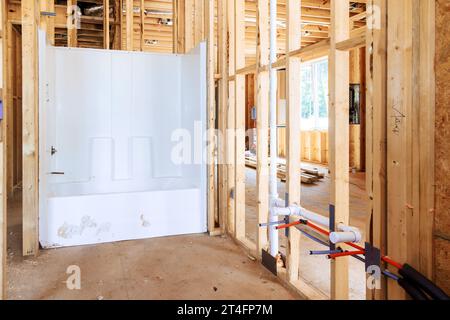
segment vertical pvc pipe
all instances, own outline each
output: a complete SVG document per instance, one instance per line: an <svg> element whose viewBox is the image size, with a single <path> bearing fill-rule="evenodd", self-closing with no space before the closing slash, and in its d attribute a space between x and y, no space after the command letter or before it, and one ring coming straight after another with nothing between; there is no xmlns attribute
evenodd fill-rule
<svg viewBox="0 0 450 320"><path fill-rule="evenodd" d="M277 0L270 0L270 64L269 68L270 72L270 205L272 208L278 198L277 181L277 71L272 68L272 64L276 62L277 56ZM269 238L270 244L270 253L274 258L278 253L279 248L278 245L278 231L276 230L276 226L270 226ZM269 222L277 222L278 217L270 213Z"/></svg>

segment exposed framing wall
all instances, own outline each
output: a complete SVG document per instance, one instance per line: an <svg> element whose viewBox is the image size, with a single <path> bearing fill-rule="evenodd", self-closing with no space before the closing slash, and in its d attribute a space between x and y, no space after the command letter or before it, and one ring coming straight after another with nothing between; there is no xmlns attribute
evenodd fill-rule
<svg viewBox="0 0 450 320"><path fill-rule="evenodd" d="M434 204L434 114L435 110L434 53L434 29L434 0L400 0L387 2L388 21L387 38L387 230L387 254L401 263L408 263L429 277L433 279L432 260L432 239ZM394 282L388 281L387 299L405 299L407 294Z"/></svg>
<svg viewBox="0 0 450 320"><path fill-rule="evenodd" d="M211 235L217 234L217 221L216 217L218 216L217 198L216 177L217 172L216 159L216 151L217 145L215 137L216 119L216 85L215 81L216 61L215 47L216 43L214 18L215 20L214 2L210 1L205 3L204 9L205 29L207 44L207 55L208 59L207 64L207 90L208 134L208 141L209 143L207 151L208 171L208 195L207 199L208 217L208 230Z"/></svg>
<svg viewBox="0 0 450 320"><path fill-rule="evenodd" d="M39 206L38 195L39 174L38 169L39 156L38 149L38 85L38 45L39 5L39 0L22 1L22 41L23 47L22 51L23 81L23 138L23 194L22 198L23 222L23 249L24 255L36 255L39 249L38 238L38 210Z"/></svg>
<svg viewBox="0 0 450 320"><path fill-rule="evenodd" d="M1 134L2 138L0 142L0 165L1 163L0 175L1 179L0 184L0 197L1 201L0 208L0 287L0 300L6 299L7 278L6 274L7 258L7 185L7 168L5 164L7 163L7 155L5 151L5 120L2 120L1 129L2 130ZM1 0L0 19L2 42L2 76L3 80L2 89L2 99L4 104L5 98L5 88L7 73L6 65L7 59L5 48L7 48L7 11L6 0Z"/></svg>
<svg viewBox="0 0 450 320"><path fill-rule="evenodd" d="M446 203L447 182L445 173L437 176L436 209L434 202L434 155L436 155L436 169L445 172L449 156L445 151L445 140L438 140L436 151L434 145L434 4L438 10L437 28L444 31L436 33L438 48L436 55L438 64L448 65L446 21L444 17L448 12L446 1L422 0L368 0L368 10L374 14L380 8L379 28L367 28L358 33L348 32L350 23L344 14L349 2L345 0L335 0L331 7L334 24L330 38L310 46L296 49L293 44L299 36L294 27L287 38L288 53L274 64L277 69L295 67L296 59L306 60L329 53L331 61L331 105L345 112L345 102L338 99L340 95L348 96L344 85L338 87L337 75L343 72L349 50L366 45L367 87L367 153L368 191L371 200L368 217L369 242L401 262L408 262L445 286L449 284L445 267L448 229ZM191 26L202 21L204 35L208 40L208 128L216 128L216 119L222 130L243 126L238 115L245 112L245 74L255 73L257 83L258 133L259 141L267 141L268 117L268 0L258 0L257 64L248 66L242 58L244 19L243 0L225 1L205 1L202 19L194 16L183 25ZM24 205L24 253L37 254L37 171L36 126L37 104L37 29L40 22L52 34L52 24L39 19L38 0L22 2L23 51L24 147ZM255 245L242 240L241 222L245 217L237 199L229 198L231 192L243 187L239 176L240 140L235 145L225 137L224 144L232 147L224 148L214 140L214 132L210 132L208 180L209 184L208 206L209 230L212 236L228 232L258 257L261 249L267 247L267 233L261 228ZM331 200L338 208L338 223L348 220L347 204L335 202L346 193L345 155L337 154L335 148L347 148L348 139L334 140L329 143L333 153L330 159L333 175L335 190ZM326 298L298 277L298 251L299 233L292 232L289 241L288 270L280 270L280 278L298 293L310 298ZM258 222L267 222L268 206L267 174L268 170L267 143L259 143L258 160ZM9 143L7 138L3 143L3 209L0 221L1 268L0 273L3 291L5 287L7 184L7 155ZM333 264L332 299L348 298L347 262ZM444 89L437 96L436 139L444 139L448 131L443 122L448 113L442 106L449 100ZM368 298L406 298L394 284L383 283L382 290L368 293ZM217 183L216 152L236 160L234 164L221 167L223 181ZM292 151L299 147L293 139L288 139L290 167L295 168L299 160ZM448 73L446 68L439 68L437 76L437 87L448 85ZM297 99L292 90L298 80L288 72L287 97ZM217 29L220 33L217 42L215 29L216 3L221 16L226 20ZM13 20L3 19L3 45L8 47L8 27ZM288 24L297 25L298 12L293 9L288 13ZM399 118L396 107L401 105L401 124L406 129L398 134L399 122L389 122ZM333 125L345 129L344 122L335 111ZM218 193L227 198L226 205L217 206ZM289 135L296 134L295 121L290 120ZM434 242L432 236L434 211L436 211ZM301 0L286 0L294 8ZM389 91L386 85L391 77L399 81L391 83ZM216 98L216 83L220 90L218 104ZM393 149L399 146L404 147L403 154ZM8 79L9 69L5 68L4 79ZM8 122L8 101L4 122ZM291 186L291 191L294 195L299 187ZM419 135L418 141L412 141L411 137ZM289 168L291 182L295 176ZM6 5L4 0L2 9L5 15ZM5 88L12 84L5 80ZM5 138L7 125L3 125ZM4 63L9 55L4 54ZM202 34L197 28L195 34Z"/></svg>
<svg viewBox="0 0 450 320"><path fill-rule="evenodd" d="M388 2L384 0L367 0L368 27L356 32L349 32L353 19L348 18L348 0L336 0L331 2L332 24L330 38L316 44L302 48L288 48L288 53L273 65L279 69L288 67L292 56L305 60L329 53L330 63L330 167L332 175L332 196L330 203L334 205L337 222L349 223L348 160L349 146L348 102L349 51L366 47L361 56L368 72L365 79L367 108L364 128L367 141L367 188L370 199L367 228L368 242L381 249L382 253L404 262L408 262L432 278L429 267L432 260L430 243L432 226L430 222L434 205L432 200L434 175L431 169L434 159L429 155L434 148L433 135L433 76L433 65L431 61L433 42L429 40L434 31L430 25L434 15L430 9L430 2L408 1ZM257 80L257 105L259 124L259 141L264 141L258 152L259 168L262 179L268 177L261 174L267 167L267 153L264 135L268 128L266 122L267 98L262 98L269 83L263 81L269 66L263 63L268 45L267 27L265 19L257 18L257 64L236 67L236 75L230 75L230 80L234 81L242 74L254 73ZM289 285L305 295L316 298L320 296L314 289L308 286L298 278L298 236L295 231L291 232L287 259L288 263L287 275L281 272L281 276ZM348 299L348 264L345 258L332 263L332 299ZM392 132L392 119L396 118L393 100L388 97L405 95L403 114L407 128L400 142L397 133ZM407 298L393 283L382 280L382 289L367 293L368 299L397 298ZM258 222L266 222L267 200L265 189L267 180L259 180L258 185ZM257 11L267 17L267 1L257 1ZM297 141L288 138L287 144L291 144L291 150L295 148ZM405 219L407 210L414 212L413 219ZM237 209L235 215L236 222L244 218ZM289 72L288 74L287 97L293 94L289 88ZM291 192L297 199L296 188L291 186ZM403 232L408 235L402 240L397 236ZM391 80L390 91L386 90L389 76ZM296 160L295 155L288 152L288 158ZM405 171L394 173L404 164ZM394 194L404 192L403 200ZM396 56L401 63L395 68ZM413 84L419 83L417 91L413 89ZM388 9L391 22L387 25ZM415 16L420 16L421 20L413 21ZM402 86L406 88L405 93L399 91ZM388 37L394 41L388 44ZM400 146L406 149L400 153ZM394 188L396 192L386 193ZM388 72L388 62L392 67ZM395 160L398 155L403 160ZM266 236L260 232L259 238ZM291 128L292 134L298 131ZM258 250L265 247L260 244ZM402 245L396 246L397 240ZM235 3L237 12L239 4ZM414 140L417 135L420 139Z"/></svg>
<svg viewBox="0 0 450 320"><path fill-rule="evenodd" d="M386 249L386 225L387 221L386 208L386 175L387 147L386 136L387 132L386 125L386 71L387 48L386 27L387 19L386 0L370 0L367 10L371 21L366 31L366 109L366 188L369 198L368 212L366 226L367 241L385 253ZM367 290L367 299L386 299L386 280L381 278L381 290Z"/></svg>
<svg viewBox="0 0 450 320"><path fill-rule="evenodd" d="M270 77L268 69L269 61L269 50L270 46L269 39L269 0L258 0L256 4L257 41L256 64L256 97L257 129L257 204L257 223L268 223L269 203L269 162L268 158L269 152L269 82ZM268 245L267 229L258 227L256 249L257 256L259 256L262 249L267 249ZM244 10L237 6L236 10ZM237 211L237 215L242 214Z"/></svg>
<svg viewBox="0 0 450 320"><path fill-rule="evenodd" d="M348 81L342 82L341 78L349 78L348 57L348 50L359 47L364 44L365 38L360 35L350 38L350 25L348 0L336 0L331 6L335 34L331 38L306 48L300 48L301 38L301 26L300 0L287 0L287 29L286 46L288 53L274 64L276 69L286 68L286 96L288 101L287 122L287 131L288 187L291 203L301 204L299 179L300 165L300 119L299 104L300 94L297 90L300 86L299 72L301 59L311 59L325 55L330 51L333 62L329 72L336 75L329 84L335 89L330 105L337 106L335 116L340 120L335 129L348 132ZM257 175L258 223L266 223L268 218L268 176L269 170L268 166L269 88L269 21L268 0L259 0L256 4L257 17L256 21L257 57L255 66L236 65L236 73L229 79L236 82L243 75L255 72L256 84L257 134ZM287 254L287 270L279 270L279 274L286 284L304 296L315 298L325 298L322 294L299 278L298 270L300 233L295 229L291 229ZM346 198L342 192L348 187L348 158L348 151L346 156L334 153L332 157L334 174L333 178L336 192L331 201L338 206L338 222L348 223L348 192L346 201L339 202ZM333 288L332 298L348 298L348 282L343 275L348 271L348 265L345 260L340 260L331 267L334 274L332 278ZM262 249L267 249L268 242L266 229L258 228L256 252L258 258ZM330 148L349 148L349 134L345 135L340 139L335 139ZM239 46L238 33L242 23L242 17L236 15L234 38L235 46ZM234 100L236 104L236 126L240 122L237 113L242 111L239 106L244 104L239 102L238 91L245 92L245 89L236 89ZM245 219L245 212L236 205L235 218L236 224ZM235 12L243 12L244 1L235 0ZM239 169L238 153L243 151L236 145L236 155L235 170ZM233 235L242 243L242 237L237 233ZM247 249L251 249L247 243L243 243ZM240 182L236 177L236 185ZM339 97L344 97L341 101Z"/></svg>

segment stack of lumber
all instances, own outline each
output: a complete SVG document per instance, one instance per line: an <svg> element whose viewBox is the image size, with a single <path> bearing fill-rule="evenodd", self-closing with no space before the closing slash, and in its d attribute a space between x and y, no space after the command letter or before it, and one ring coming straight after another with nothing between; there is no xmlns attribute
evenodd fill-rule
<svg viewBox="0 0 450 320"><path fill-rule="evenodd" d="M325 175L315 168L308 168L302 166L301 171L301 182L305 184L313 184L324 178ZM286 168L286 164L279 163L277 166L277 176L281 181L285 182L287 178ZM250 156L246 156L246 166L253 169L257 169L257 161L255 157Z"/></svg>

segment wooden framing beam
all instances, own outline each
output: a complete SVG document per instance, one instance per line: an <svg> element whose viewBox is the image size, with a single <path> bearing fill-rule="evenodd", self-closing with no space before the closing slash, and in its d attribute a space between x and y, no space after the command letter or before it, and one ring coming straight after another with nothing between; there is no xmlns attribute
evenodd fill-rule
<svg viewBox="0 0 450 320"><path fill-rule="evenodd" d="M140 8L139 6L140 12L140 51L144 51L145 45L145 0L140 0Z"/></svg>
<svg viewBox="0 0 450 320"><path fill-rule="evenodd" d="M185 18L184 20L185 24L184 31L185 33L184 38L185 52L188 52L194 48L195 44L195 0L184 0L185 11Z"/></svg>
<svg viewBox="0 0 450 320"><path fill-rule="evenodd" d="M174 53L185 53L185 10L184 1L173 1L174 19L174 25L173 29L174 35ZM206 14L205 15L205 26L206 30L205 31L208 36L208 27L206 24ZM204 12L206 13L206 10Z"/></svg>
<svg viewBox="0 0 450 320"><path fill-rule="evenodd" d="M9 8L10 10L10 4L8 4L8 20L6 23L5 35L6 45L3 50L3 54L6 58L7 65L4 68L6 69L5 84L3 91L4 108L6 115L3 120L5 128L4 140L5 144L4 146L6 154L5 162L6 170L6 180L7 178L6 186L4 191L7 195L8 200L13 196L14 180L14 129L13 118L15 101L14 98L14 76L16 72L15 67L15 40L13 24L9 19L10 17Z"/></svg>
<svg viewBox="0 0 450 320"><path fill-rule="evenodd" d="M38 167L39 156L38 151L38 95L38 37L39 11L39 0L22 1L22 35L23 95L23 169L23 251L24 256L35 255L38 253L38 219L39 207L38 180L39 176Z"/></svg>
<svg viewBox="0 0 450 320"><path fill-rule="evenodd" d="M293 57L301 58L301 61L305 62L306 61L315 59L324 56L328 55L330 48L330 39L328 38L309 46L300 49L294 50L290 52L284 56L278 59L272 66L273 68L278 69L282 69L286 68L286 62L288 58ZM257 69L256 64L252 64L236 70L236 74L247 74L256 73ZM259 67L260 71L268 70L268 66L266 65ZM234 80L234 75L229 78Z"/></svg>
<svg viewBox="0 0 450 320"><path fill-rule="evenodd" d="M420 146L420 220L419 222L420 228L420 253L419 270L430 279L434 279L433 239L435 204L435 179L436 175L435 170L435 131L436 89L435 58L436 54L436 4L434 0L424 0L420 1L419 14L420 28L415 30L419 30L420 51L419 62L420 67L419 76L419 103L420 107L419 116L420 122L419 126Z"/></svg>
<svg viewBox="0 0 450 320"><path fill-rule="evenodd" d="M46 16L41 16L40 19L40 27L41 29L46 31L47 37L47 42L52 45L54 45L55 38L55 21L56 17ZM49 0L45 1L41 1L40 4L40 11L43 12L55 12L55 9L54 0Z"/></svg>
<svg viewBox="0 0 450 320"><path fill-rule="evenodd" d="M337 50L346 51L352 50L357 48L364 47L366 44L366 35L362 34L337 43L336 44L336 48Z"/></svg>
<svg viewBox="0 0 450 320"><path fill-rule="evenodd" d="M4 114L4 119L1 121L2 135L0 139L4 142L5 160L5 167L12 163L13 154L12 149L8 147L13 137L11 123L6 121L10 112L13 108L14 103L13 92L13 74L14 68L13 63L13 38L11 37L12 31L12 25L9 19L9 5L6 0L2 9L3 16L2 29L3 55L3 78L2 95ZM13 170L9 166L5 173L5 178L6 184L4 190L5 194L9 198L13 190Z"/></svg>
<svg viewBox="0 0 450 320"><path fill-rule="evenodd" d="M301 205L301 189L300 185L301 161L300 157L301 153L301 94L300 90L301 86L301 59L295 56L291 57L288 56L286 62L286 98L287 102L286 123L287 157L286 161L287 177L286 186L289 199L290 205ZM301 45L301 0L287 0L286 4L287 26L286 47L289 52L300 49ZM288 272L290 281L297 281L299 277L300 233L297 229L293 228L289 231L288 250Z"/></svg>
<svg viewBox="0 0 450 320"><path fill-rule="evenodd" d="M133 0L125 0L126 2L126 17L125 21L126 27L126 33L125 31L126 37L126 50L129 51L133 51L134 49L134 38L133 36L134 32L133 25L134 11L134 7Z"/></svg>
<svg viewBox="0 0 450 320"><path fill-rule="evenodd" d="M218 116L219 134L218 148L219 172L218 190L219 196L219 222L222 232L226 234L228 221L227 220L228 215L227 213L228 209L227 172L226 158L227 142L226 132L227 120L228 98L228 55L227 50L228 46L227 27L227 7L226 0L218 0L218 23L219 43L218 48L219 66L219 70L221 77L218 82L219 94L219 112ZM198 24L196 12L196 38L202 36L200 31L198 35L197 25ZM201 5L197 0L196 4Z"/></svg>
<svg viewBox="0 0 450 320"><path fill-rule="evenodd" d="M0 300L6 300L7 276L7 208L7 169L6 162L7 158L5 138L6 136L6 120L9 115L5 103L9 103L5 100L7 86L8 68L8 56L6 51L8 44L7 39L8 35L7 31L8 27L7 4L7 0L1 0L0 24L1 24L3 54L2 59L3 68L2 71L3 82L2 86L3 113L3 118L1 126L2 133L2 139L0 142L0 159L1 169L0 173L1 177L0 186L0 197L1 202L0 209Z"/></svg>
<svg viewBox="0 0 450 320"><path fill-rule="evenodd" d="M186 0L184 1L174 1L173 7L174 13L174 47L176 53L187 53L207 37L207 28L203 14L205 11L205 6L207 1L201 0ZM214 9L215 11L215 1L213 1ZM217 20L220 25L221 20Z"/></svg>
<svg viewBox="0 0 450 320"><path fill-rule="evenodd" d="M194 7L195 8L194 13L194 45L196 45L201 42L204 38L204 28L202 16L203 10L204 0L195 0ZM226 11L226 3L224 6L225 8L225 13ZM227 23L226 19L225 21L225 25ZM224 48L225 52L226 52L226 47Z"/></svg>
<svg viewBox="0 0 450 320"><path fill-rule="evenodd" d="M387 133L388 145L388 173L387 186L388 204L387 208L388 220L388 254L401 263L408 262L408 225L411 215L417 212L414 207L410 185L412 177L410 171L412 151L412 131L411 122L413 118L412 109L412 82L413 76L412 65L413 61L412 46L412 1L408 0L387 1L388 11L388 40L387 91L388 129ZM389 283L388 288L388 299L405 299L407 294L397 285Z"/></svg>
<svg viewBox="0 0 450 320"><path fill-rule="evenodd" d="M268 0L257 0L257 71L256 75L257 91L256 99L257 117L257 214L258 216L257 223L268 223L269 201L269 163L268 163L269 149L269 74L268 70L259 71L261 67L269 65L269 4ZM257 227L257 252L259 253L268 246L268 238L266 229Z"/></svg>
<svg viewBox="0 0 450 320"><path fill-rule="evenodd" d="M301 113L301 94L300 90L301 84L301 59L295 56L287 57L286 64L286 87L287 109L287 161L286 165L287 169L287 191L289 195L290 204L300 205L300 186L299 182L301 169L300 156L301 145L300 141ZM301 0L287 0L286 6L287 14L287 31L286 46L289 52L300 49L301 39L301 17L300 10Z"/></svg>
<svg viewBox="0 0 450 320"><path fill-rule="evenodd" d="M386 0L370 0L367 7L368 19L366 42L366 66L366 70L366 188L369 199L368 214L366 224L366 241L370 243L375 247L380 249L382 254L387 254L386 244L387 240L386 225L387 221L386 208L387 190L386 186L387 156L387 111L386 107L387 73L387 35L386 31L387 15L387 9ZM386 298L386 289L387 283L385 278L381 278L380 289L367 290L367 299L382 300Z"/></svg>
<svg viewBox="0 0 450 320"><path fill-rule="evenodd" d="M234 197L229 196L235 191L235 133L235 120L236 108L235 110L236 103L235 99L236 87L236 83L234 80L228 82L228 97L227 120L227 134L226 141L227 163L227 190L228 194L227 209L228 233L236 237L236 229L235 202ZM235 34L235 23L236 19L235 14L235 0L227 1L228 19L228 76L235 74L236 67Z"/></svg>
<svg viewBox="0 0 450 320"><path fill-rule="evenodd" d="M103 0L103 6L104 10L103 15L104 20L102 21L104 22L103 26L104 36L103 34L104 45L104 49L110 49L110 24L109 5L110 0Z"/></svg>
<svg viewBox="0 0 450 320"><path fill-rule="evenodd" d="M207 150L208 170L208 197L207 201L208 215L208 230L211 235L216 231L215 218L217 209L216 202L216 181L215 177L216 173L216 138L215 136L216 120L215 84L215 57L214 16L214 1L205 1L205 21L207 40L207 97L208 119L207 128L208 126L208 146Z"/></svg>
<svg viewBox="0 0 450 320"><path fill-rule="evenodd" d="M67 26L67 43L68 47L77 47L77 29L75 25L74 26L75 21L76 20L72 20L73 23L68 23ZM75 9L77 5L77 0L67 0L67 13L68 17L72 17L75 19L78 13L77 9Z"/></svg>
<svg viewBox="0 0 450 320"><path fill-rule="evenodd" d="M173 26L172 30L173 36L173 47L172 51L174 54L178 53L178 27L179 19L178 15L179 15L178 5L178 1L172 1L172 5L173 15L172 20L173 18Z"/></svg>
<svg viewBox="0 0 450 320"><path fill-rule="evenodd" d="M388 42L387 109L388 129L387 212L388 216L387 235L387 254L401 263L408 263L432 279L433 273L433 243L434 195L435 175L434 171L435 153L435 70L434 66L435 46L435 1L409 0L400 0L395 2L388 1ZM388 282L388 299L406 299L407 295L397 284Z"/></svg>
<svg viewBox="0 0 450 320"><path fill-rule="evenodd" d="M330 206L334 207L336 227L340 222L345 225L349 225L349 109L349 51L337 51L336 44L349 38L349 28L350 24L349 15L349 4L348 0L333 0L331 3L331 26L330 30L331 38L329 60L329 91L330 99L329 108L330 160L329 167L331 175L331 193ZM331 298L334 300L348 299L348 257L337 259L331 261Z"/></svg>
<svg viewBox="0 0 450 320"><path fill-rule="evenodd" d="M411 148L410 153L409 165L407 178L408 192L408 206L412 206L412 209L408 208L412 216L407 219L407 262L417 268L420 266L420 258L421 254L417 247L420 247L420 181L421 176L416 174L421 168L420 159L420 139L415 138L420 135L420 66L420 38L418 31L421 25L420 19L413 18L420 15L420 4L421 0L412 0L411 9L411 35L412 48L411 69L411 101L409 121L407 123L409 127L407 145ZM406 24L410 23L406 17Z"/></svg>
<svg viewBox="0 0 450 320"><path fill-rule="evenodd" d="M122 0L114 0L114 12L115 22L113 27L114 29L113 49L117 50L121 50L123 47L122 38L123 34L122 29L123 31L123 16L122 12L123 4Z"/></svg>
<svg viewBox="0 0 450 320"><path fill-rule="evenodd" d="M235 159L235 197L236 227L236 238L241 241L245 241L246 238L245 227L246 222L245 217L245 143L245 117L246 113L245 92L245 75L236 75L235 82L235 128L236 132ZM236 70L245 66L245 0L235 0L235 68Z"/></svg>

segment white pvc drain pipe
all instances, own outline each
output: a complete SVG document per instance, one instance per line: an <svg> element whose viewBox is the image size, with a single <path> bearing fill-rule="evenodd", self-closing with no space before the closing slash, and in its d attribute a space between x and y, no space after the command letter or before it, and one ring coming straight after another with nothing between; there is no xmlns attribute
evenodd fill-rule
<svg viewBox="0 0 450 320"><path fill-rule="evenodd" d="M271 210L269 217L269 222L272 223L278 221L278 217L272 214L272 210L278 198L277 181L277 119L277 71L271 66L276 62L277 58L277 0L270 0L270 63L269 67L270 73L270 203L269 203ZM276 225L269 225L269 240L270 254L275 258L279 252L279 247L278 230L276 229Z"/></svg>

